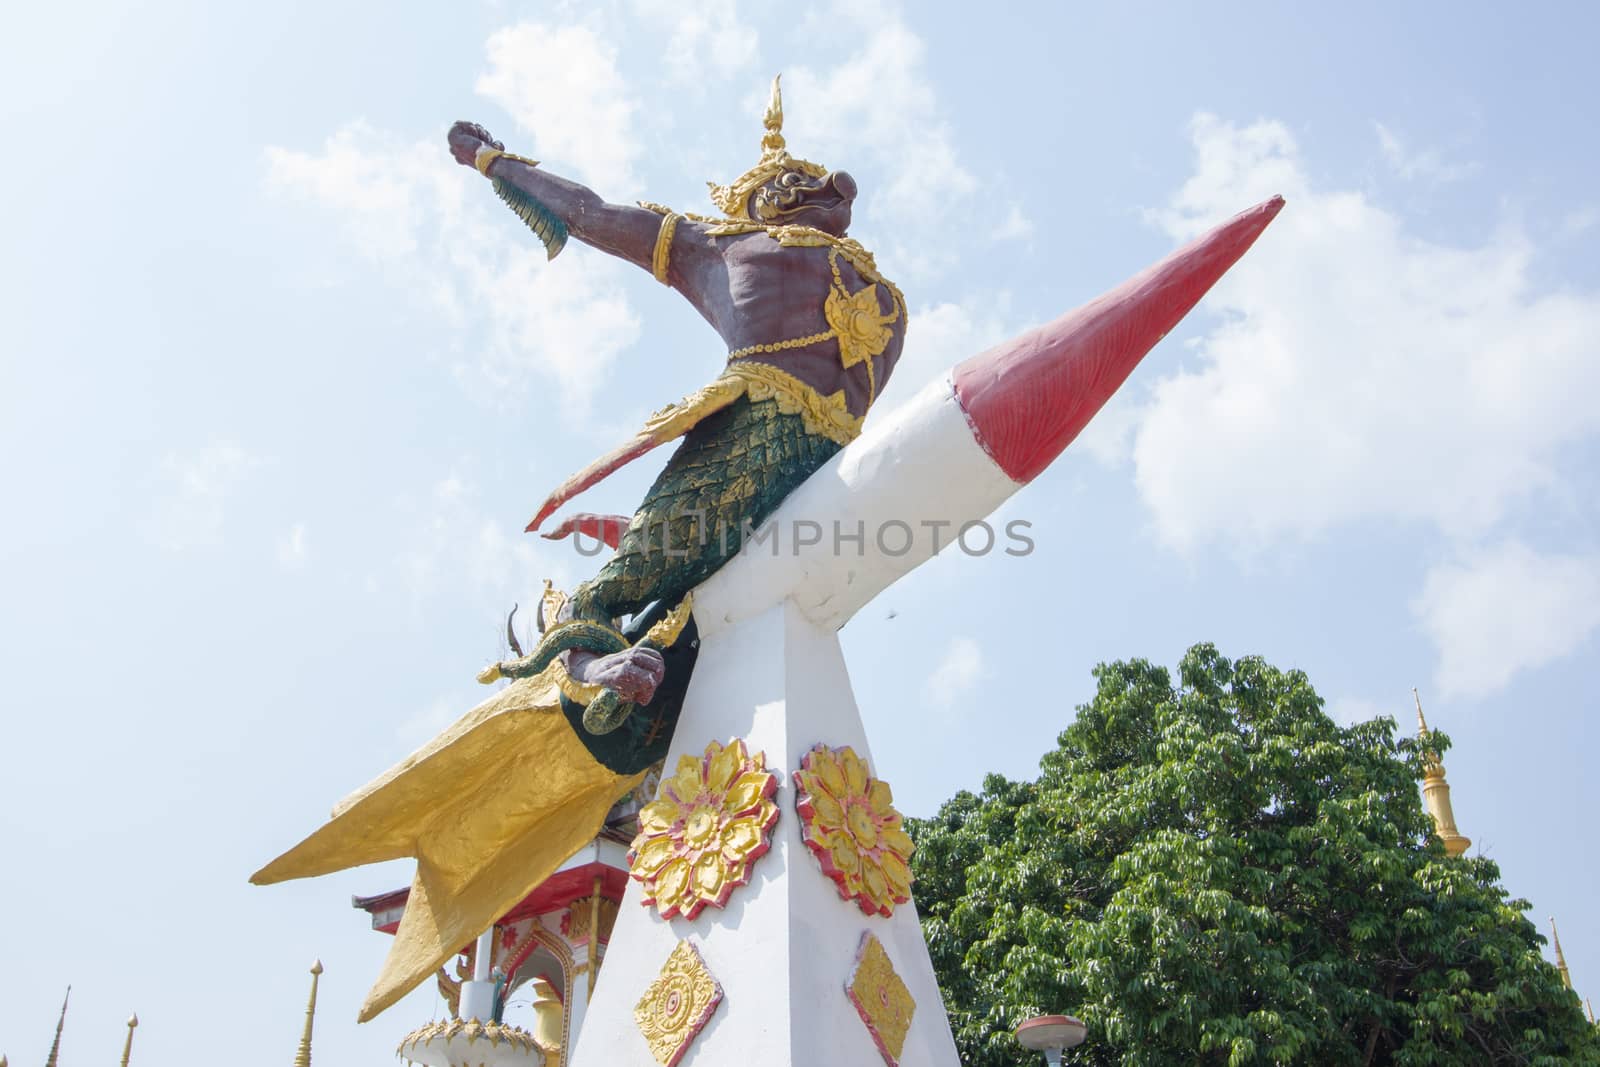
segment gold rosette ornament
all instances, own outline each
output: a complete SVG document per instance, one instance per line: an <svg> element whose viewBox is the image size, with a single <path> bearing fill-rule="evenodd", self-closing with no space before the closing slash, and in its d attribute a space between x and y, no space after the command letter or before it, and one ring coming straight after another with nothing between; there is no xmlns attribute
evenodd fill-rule
<svg viewBox="0 0 1600 1067"><path fill-rule="evenodd" d="M778 788L778 776L765 769L763 752L751 756L743 740L735 739L725 746L712 740L702 757L680 756L675 775L662 781L657 798L639 812L640 829L629 854L630 875L644 887L643 905L654 904L663 920L679 914L693 920L706 905L724 906L735 888L748 883L753 862L771 848L771 832L780 812L772 799Z"/></svg>
<svg viewBox="0 0 1600 1067"><path fill-rule="evenodd" d="M803 839L846 901L855 901L866 915L891 916L895 905L909 901L912 876L908 865L914 845L902 827L903 817L893 806L892 791L887 783L872 777L865 762L848 746L835 749L819 744L806 754L794 776Z"/></svg>

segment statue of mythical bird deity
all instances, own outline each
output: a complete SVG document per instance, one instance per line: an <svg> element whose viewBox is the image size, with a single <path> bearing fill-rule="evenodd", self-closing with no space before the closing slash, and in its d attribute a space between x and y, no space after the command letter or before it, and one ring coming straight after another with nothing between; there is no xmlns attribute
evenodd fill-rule
<svg viewBox="0 0 1600 1067"><path fill-rule="evenodd" d="M508 622L514 659L488 667L479 681L512 681L421 750L337 806L329 823L252 876L259 885L410 855L418 860L416 878L388 960L361 1013L367 1020L422 981L596 834L610 805L640 783L669 746L697 650L690 592L732 558L788 495L857 435L901 354L907 320L905 299L860 244L846 235L857 190L852 176L793 156L786 150L779 83L774 80L758 164L726 185L710 186L720 217L681 213L653 204L620 206L513 153L480 125L458 121L447 134L452 157L482 173L555 258L570 236L641 267L685 297L716 331L726 349L725 366L711 383L654 414L636 436L568 480L546 499L527 529L535 532L569 499L660 444L682 439L633 517L574 514L545 536L586 533L616 549L597 575L567 595L548 587L539 607L539 644L523 656Z"/></svg>
<svg viewBox="0 0 1600 1067"><path fill-rule="evenodd" d="M710 384L653 416L637 436L566 482L546 500L527 529L535 531L565 502L643 452L680 437L681 443L631 519L578 515L558 525L551 538L582 530L607 539L616 551L604 567L552 613L549 599L542 607L543 636L533 653L490 669L483 680L539 674L559 658L564 692L586 704L583 727L596 736L617 729L639 705L648 705L667 672L658 637L631 641L615 625L622 617L641 617L650 607L686 614L685 597L724 563L787 495L859 432L863 419L894 370L908 318L902 293L879 274L871 254L846 235L857 190L851 175L791 156L783 139L780 87L774 80L759 163L729 184L710 186L722 218L679 213L658 205L618 206L513 154L476 124L457 123L448 134L453 157L488 177L499 196L530 224L554 256L570 236L651 271L656 280L679 291L714 328L727 350L724 372Z"/></svg>

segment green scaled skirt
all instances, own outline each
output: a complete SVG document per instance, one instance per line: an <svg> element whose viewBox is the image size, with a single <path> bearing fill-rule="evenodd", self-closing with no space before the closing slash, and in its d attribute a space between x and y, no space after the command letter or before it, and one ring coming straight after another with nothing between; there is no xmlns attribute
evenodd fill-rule
<svg viewBox="0 0 1600 1067"><path fill-rule="evenodd" d="M801 415L781 413L774 399L753 401L743 396L691 427L648 493L610 559L597 576L575 594L579 616L601 619L636 614L658 599L673 605L736 554L749 532L758 528L795 488L840 450L840 444L805 429Z"/></svg>

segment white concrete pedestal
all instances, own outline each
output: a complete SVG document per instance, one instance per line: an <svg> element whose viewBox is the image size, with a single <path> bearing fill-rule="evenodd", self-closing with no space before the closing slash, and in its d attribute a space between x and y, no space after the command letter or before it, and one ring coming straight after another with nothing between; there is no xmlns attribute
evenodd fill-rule
<svg viewBox="0 0 1600 1067"><path fill-rule="evenodd" d="M875 933L917 1005L899 1062L907 1067L958 1067L957 1054L914 907L901 904L890 918L864 915L855 903L844 901L802 842L792 777L803 755L818 743L850 747L872 761L835 630L816 627L787 599L757 617L706 635L667 762L668 774L683 753L699 757L709 741L742 738L781 779L772 850L754 863L751 883L735 890L726 908L707 907L694 919L661 920L654 909L639 906L640 886L630 882L572 1060L571 1067L655 1067L656 1061L634 1021L634 1007L680 939L692 940L724 992L723 1001L681 1061L682 1067L883 1067L885 1061L845 992L864 930Z"/></svg>

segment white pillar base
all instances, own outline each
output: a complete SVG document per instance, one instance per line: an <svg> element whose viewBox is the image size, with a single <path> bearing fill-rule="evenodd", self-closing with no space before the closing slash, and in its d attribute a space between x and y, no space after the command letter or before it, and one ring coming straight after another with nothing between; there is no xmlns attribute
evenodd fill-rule
<svg viewBox="0 0 1600 1067"><path fill-rule="evenodd" d="M871 760L836 633L813 624L788 600L758 616L705 637L667 763L669 774L681 754L700 756L708 742L742 738L780 778L779 814L770 852L753 863L751 884L735 889L726 908L707 907L694 919L661 920L654 909L639 906L640 885L629 882L604 967L572 1058L572 1067L656 1067L657 1062L634 1020L634 1007L680 940L692 940L723 990L723 1001L680 1061L681 1067L818 1067L884 1067L885 1059L845 992L865 930L876 934L917 1006L898 1062L909 1067L959 1067L957 1053L913 905L900 905L889 918L864 915L855 903L844 901L802 842L792 774L813 745L847 746Z"/></svg>
<svg viewBox="0 0 1600 1067"><path fill-rule="evenodd" d="M493 1016L494 982L470 980L462 983L459 1004L459 1017L463 1020L477 1019L484 1022L490 1021Z"/></svg>

